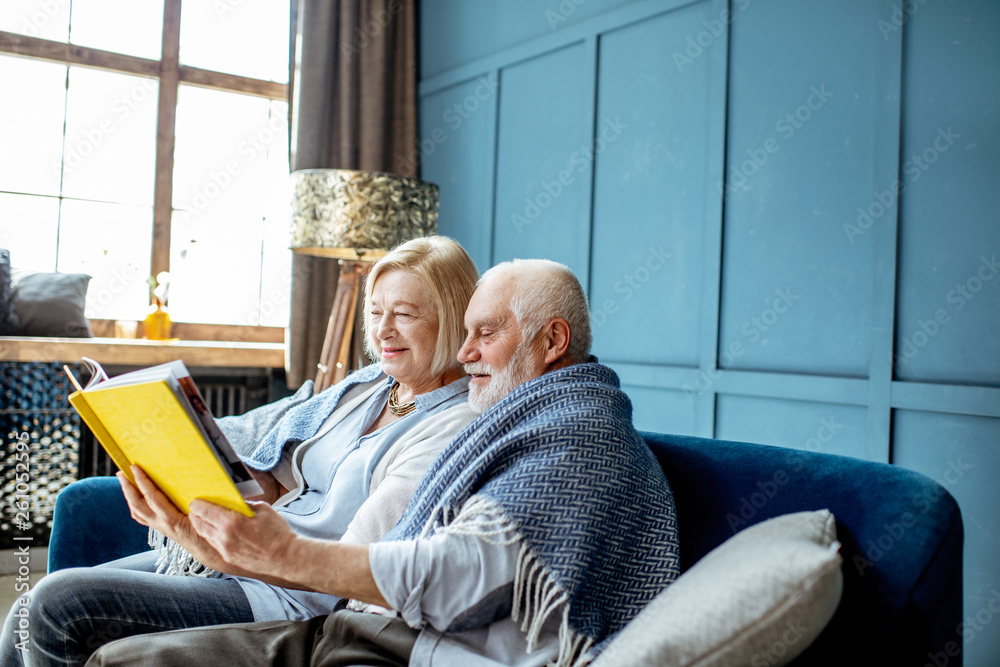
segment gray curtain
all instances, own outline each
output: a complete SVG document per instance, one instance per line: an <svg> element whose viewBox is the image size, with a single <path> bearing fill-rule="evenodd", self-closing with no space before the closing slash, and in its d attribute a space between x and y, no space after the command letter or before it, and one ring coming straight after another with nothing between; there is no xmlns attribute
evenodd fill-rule
<svg viewBox="0 0 1000 667"><path fill-rule="evenodd" d="M417 12L415 0L297 0L293 14L293 35L297 43L290 86L291 169L338 168L385 171L416 178L418 168L413 158L417 141ZM287 383L292 388L315 376L336 287L338 271L337 261L294 255L293 264Z"/></svg>

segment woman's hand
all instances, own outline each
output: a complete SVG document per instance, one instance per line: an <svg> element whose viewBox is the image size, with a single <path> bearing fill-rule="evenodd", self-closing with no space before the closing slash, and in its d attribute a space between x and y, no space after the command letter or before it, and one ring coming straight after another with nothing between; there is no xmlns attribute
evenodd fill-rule
<svg viewBox="0 0 1000 667"><path fill-rule="evenodd" d="M224 562L217 552L203 539L199 536L191 524L190 519L179 510L138 465L132 465L131 470L136 484L132 484L122 472L117 473L125 498L129 506L132 518L141 524L154 529L183 547L203 565L218 570Z"/></svg>
<svg viewBox="0 0 1000 667"><path fill-rule="evenodd" d="M116 473L133 518L141 524L157 530L164 535L182 544L186 537L198 537L190 526L186 516L176 507L138 465L132 465L131 470L135 483L130 482L123 472Z"/></svg>

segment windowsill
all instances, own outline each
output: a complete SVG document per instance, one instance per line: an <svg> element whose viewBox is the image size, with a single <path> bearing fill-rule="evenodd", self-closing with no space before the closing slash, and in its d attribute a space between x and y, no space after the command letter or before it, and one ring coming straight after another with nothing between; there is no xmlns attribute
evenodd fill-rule
<svg viewBox="0 0 1000 667"><path fill-rule="evenodd" d="M89 338L1 337L0 342L0 361L45 362L76 363L83 356L91 357L104 365L125 365L148 366L180 359L189 367L243 367L280 368L284 366L285 348L284 343L179 340L157 341L138 339Z"/></svg>

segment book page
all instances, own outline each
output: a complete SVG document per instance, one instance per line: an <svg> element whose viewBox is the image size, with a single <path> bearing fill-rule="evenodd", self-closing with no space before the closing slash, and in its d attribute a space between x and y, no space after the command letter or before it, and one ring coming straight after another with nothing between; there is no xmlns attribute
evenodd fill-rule
<svg viewBox="0 0 1000 667"><path fill-rule="evenodd" d="M81 357L91 376L83 389L89 389L100 382L107 381L109 377L99 363L94 360L87 357Z"/></svg>

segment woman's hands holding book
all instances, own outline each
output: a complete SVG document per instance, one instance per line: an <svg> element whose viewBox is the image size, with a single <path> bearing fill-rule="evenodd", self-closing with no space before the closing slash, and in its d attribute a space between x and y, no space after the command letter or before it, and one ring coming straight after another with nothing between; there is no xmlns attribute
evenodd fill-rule
<svg viewBox="0 0 1000 667"><path fill-rule="evenodd" d="M384 606L388 605L374 582L368 561L368 545L349 544L303 537L293 532L287 522L266 502L250 501L255 516L249 517L203 500L193 500L188 516L177 508L139 466L132 466L133 485L121 471L118 476L133 518L140 523L153 528L182 546L203 565L223 573L252 577L279 586L324 592Z"/></svg>
<svg viewBox="0 0 1000 667"><path fill-rule="evenodd" d="M132 518L141 524L154 529L182 546L204 566L232 574L244 574L225 568L224 561L215 549L195 531L191 524L190 519L179 510L139 466L134 465L130 468L136 484L131 483L122 472L116 473L129 506Z"/></svg>

